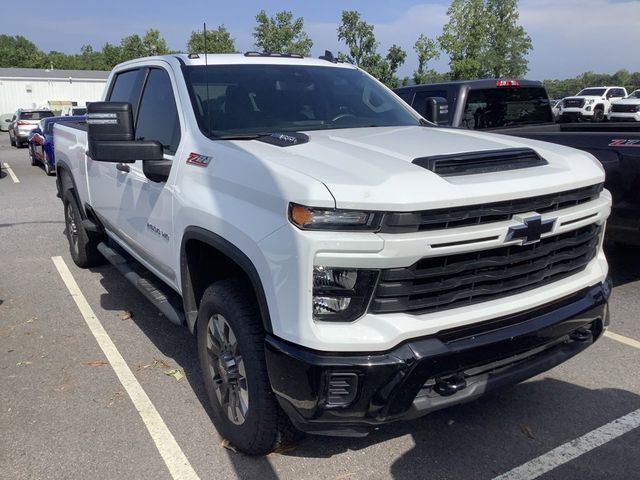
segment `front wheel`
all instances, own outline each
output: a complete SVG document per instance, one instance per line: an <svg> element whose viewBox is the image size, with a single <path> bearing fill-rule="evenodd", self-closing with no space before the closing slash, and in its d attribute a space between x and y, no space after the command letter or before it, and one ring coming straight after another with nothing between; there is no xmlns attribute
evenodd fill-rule
<svg viewBox="0 0 640 480"><path fill-rule="evenodd" d="M592 121L595 122L602 122L604 118L604 110L600 108L596 108L593 113Z"/></svg>
<svg viewBox="0 0 640 480"><path fill-rule="evenodd" d="M37 164L37 162L33 153L33 150L31 146L29 147L29 151L28 153L31 164L31 166L36 166Z"/></svg>
<svg viewBox="0 0 640 480"><path fill-rule="evenodd" d="M105 262L104 258L97 249L100 239L95 237L90 236L82 224L82 217L75 198L71 190L66 190L63 196L63 200L65 219L66 233L69 244L70 252L72 258L75 264L80 267L85 268L99 265Z"/></svg>
<svg viewBox="0 0 640 480"><path fill-rule="evenodd" d="M295 441L301 435L292 425L279 406L269 383L264 351L264 332L259 312L251 291L241 281L233 279L219 281L211 285L204 293L198 312L197 335L198 352L206 390L209 398L214 423L220 434L241 451L250 455L263 455L282 445Z"/></svg>

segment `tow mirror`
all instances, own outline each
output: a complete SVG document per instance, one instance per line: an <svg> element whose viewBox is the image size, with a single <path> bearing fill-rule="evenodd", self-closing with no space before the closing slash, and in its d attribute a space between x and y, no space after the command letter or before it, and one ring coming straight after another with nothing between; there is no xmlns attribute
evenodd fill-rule
<svg viewBox="0 0 640 480"><path fill-rule="evenodd" d="M97 161L123 163L132 163L138 160L163 160L163 147L159 141L135 140L133 117L131 104L124 102L91 102L88 107L87 113L88 155L92 160Z"/></svg>
<svg viewBox="0 0 640 480"><path fill-rule="evenodd" d="M425 118L433 123L437 125L449 125L449 107L446 98L440 97L428 97L425 101Z"/></svg>

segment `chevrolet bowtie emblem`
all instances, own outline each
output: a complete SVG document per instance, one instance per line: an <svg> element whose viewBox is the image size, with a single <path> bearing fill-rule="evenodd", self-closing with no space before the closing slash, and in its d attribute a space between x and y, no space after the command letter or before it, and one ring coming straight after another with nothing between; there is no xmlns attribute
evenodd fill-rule
<svg viewBox="0 0 640 480"><path fill-rule="evenodd" d="M533 215L523 218L514 215L514 219L522 221L523 225L516 225L509 228L507 236L505 240L507 242L514 240L521 240L523 245L526 244L531 244L540 241L541 235L552 231L556 219L552 219L542 220L541 215Z"/></svg>

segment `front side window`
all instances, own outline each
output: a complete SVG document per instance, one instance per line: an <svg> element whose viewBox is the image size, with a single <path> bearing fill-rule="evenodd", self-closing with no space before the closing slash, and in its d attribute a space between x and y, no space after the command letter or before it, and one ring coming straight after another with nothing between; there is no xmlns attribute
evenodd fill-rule
<svg viewBox="0 0 640 480"><path fill-rule="evenodd" d="M141 100L136 125L135 134L137 140L157 140L162 144L166 153L172 154L176 152L180 139L180 126L177 108L171 83L168 73L160 69L150 69Z"/></svg>
<svg viewBox="0 0 640 480"><path fill-rule="evenodd" d="M348 68L301 65L263 65L221 65L185 67L185 76L199 127L204 134L210 137L224 137L229 135L256 134L275 132L387 126L419 125L419 120L413 116L399 98L385 89L360 70Z"/></svg>

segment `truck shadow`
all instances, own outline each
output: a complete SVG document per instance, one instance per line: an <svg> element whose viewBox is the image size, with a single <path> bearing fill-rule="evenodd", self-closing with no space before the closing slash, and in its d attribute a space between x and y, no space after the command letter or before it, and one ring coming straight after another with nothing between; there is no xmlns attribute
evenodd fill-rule
<svg viewBox="0 0 640 480"><path fill-rule="evenodd" d="M623 285L635 281L640 280L640 247L612 244L605 244L605 252L609 265L609 270L613 283L614 287Z"/></svg>
<svg viewBox="0 0 640 480"><path fill-rule="evenodd" d="M164 356L177 364L184 372L185 377L196 397L212 420L212 414L207 394L204 388L197 354L196 337L191 334L185 326L178 326L171 323L159 314L158 310L150 303L114 268L110 264L89 269L94 273L98 273L101 277L100 281L107 293L101 296L101 307L106 310L115 311L128 311L133 313L131 320L137 325L144 334ZM227 454L237 473L239 478L260 478L264 480L274 480L279 478L269 461L266 457L250 457L224 449L220 449L220 455Z"/></svg>
<svg viewBox="0 0 640 480"><path fill-rule="evenodd" d="M640 406L640 396L620 389L592 390L550 378L543 378L500 390L472 403L450 408L411 422L400 422L383 427L364 438L349 438L308 436L290 451L263 457L252 457L222 449L219 454L228 456L238 478L278 479L280 464L284 471L290 471L292 458L335 459L344 456L345 469L355 471L353 479L360 478L373 466L354 461L353 452L369 449L367 458L372 455L375 465L382 467L378 477L399 479L420 478L469 478L469 472L474 472L473 478L491 478L632 411ZM195 338L186 328L171 324L110 265L90 269L101 276L101 283L107 293L101 296L101 307L108 311L133 311L132 320L163 355L171 359L184 371L186 380L207 414L211 417L209 402L202 383ZM620 285L640 278L640 261L637 250L617 250L609 252L615 285ZM634 465L635 471L640 471L640 458L629 452L629 458L615 460L618 465ZM414 447L407 452L405 436L411 436ZM591 478L586 469L582 478Z"/></svg>
<svg viewBox="0 0 640 480"><path fill-rule="evenodd" d="M388 425L362 439L354 439L309 437L289 456L330 458L338 456L350 457L350 452L375 447L375 464L384 467L375 478L414 479L422 478L453 479L491 479L633 411L640 406L640 396L620 389L592 390L551 378L543 378L503 389L471 403L452 407L413 421ZM633 448L625 448L622 455L610 455L604 465L598 464L600 471L609 472L604 478L626 478L624 472L639 471L640 460ZM571 474L552 478L594 478L591 464L583 460L571 464ZM368 464L365 470L361 463L352 465L353 471L370 471L376 466ZM407 443L414 443L413 448L405 452ZM411 436L411 442L399 439ZM358 472L354 478L361 478Z"/></svg>

